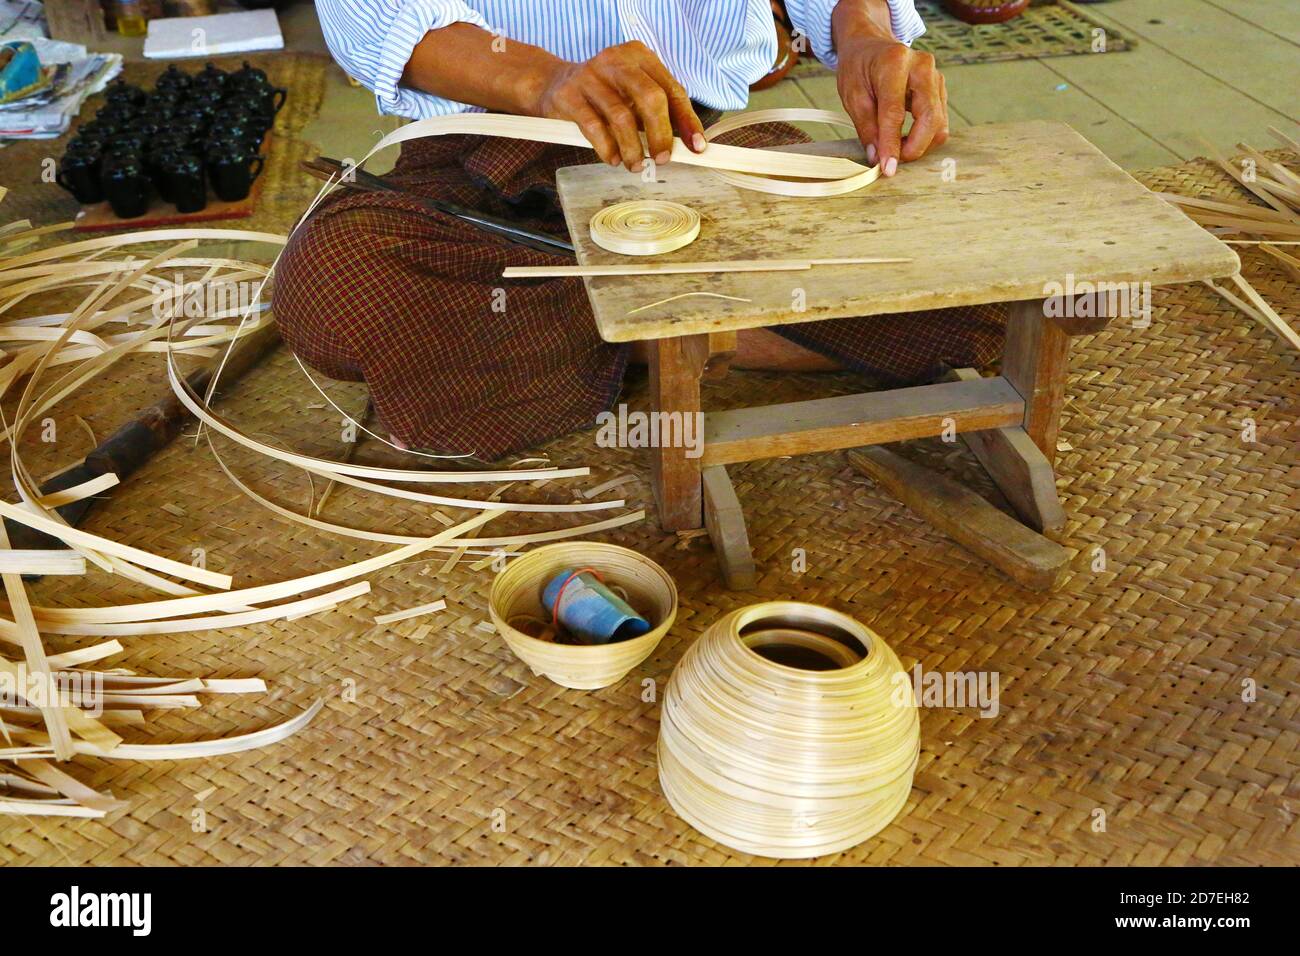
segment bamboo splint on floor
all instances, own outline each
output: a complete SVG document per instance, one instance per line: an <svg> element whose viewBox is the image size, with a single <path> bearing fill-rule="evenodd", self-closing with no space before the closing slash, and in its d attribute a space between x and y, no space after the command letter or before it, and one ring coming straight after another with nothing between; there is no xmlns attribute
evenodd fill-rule
<svg viewBox="0 0 1300 956"><path fill-rule="evenodd" d="M1241 158L1235 162L1209 145L1208 150L1214 164L1255 200L1193 197L1167 192L1156 193L1202 226L1220 236L1252 236L1262 251L1271 256L1293 280L1300 281L1300 260L1272 243L1300 241L1300 154L1300 144L1277 129L1270 128L1270 132L1292 153L1286 161L1275 159L1244 143L1237 143ZM1255 288L1241 274L1229 277L1236 291L1212 282L1205 282L1208 287L1292 348L1300 350L1300 333L1261 297Z"/></svg>
<svg viewBox="0 0 1300 956"><path fill-rule="evenodd" d="M200 242L239 242L281 248L286 237L244 230L168 229L108 236L33 250L37 240L56 230L22 223L0 232L0 340L7 350L0 365L0 397L17 392L17 406L0 420L0 440L8 440L11 472L20 503L0 501L0 516L58 540L63 551L13 551L0 523L0 570L8 605L0 611L0 680L10 691L0 709L0 759L8 771L0 776L0 814L103 817L122 805L50 763L85 756L134 760L168 760L212 757L270 745L304 729L324 706L319 698L280 723L252 732L180 744L132 743L122 735L144 723L146 711L197 707L211 694L256 693L266 689L260 680L215 681L197 677L151 678L98 669L106 659L123 651L122 639L227 628L317 614L362 598L370 591L368 576L438 549L458 553L470 545L518 547L590 533L643 519L640 511L570 527L477 538L482 526L512 511L562 513L623 508L621 498L559 503L498 500L504 486L487 499L427 494L410 485L585 477L589 469L552 467L451 471L375 467L326 460L267 445L213 412L209 405L233 345L265 330L273 319L260 304L262 286L275 270L272 265L191 255ZM281 517L330 533L398 546L374 557L284 581L234 587L239 568L230 573L191 565L70 525L55 508L110 489L120 481L111 473L44 495L23 458L20 440L50 409L127 357L160 353L159 376L200 424L205 446L238 491ZM276 504L238 479L216 450L216 435L281 463L369 493L466 509L470 515L435 532L387 533L336 525ZM102 607L48 607L32 604L23 573L97 573L103 571L161 592L163 599ZM249 307L187 320L156 304L182 301L193 285L192 270L201 270L200 290L222 282L256 281L258 291ZM71 312L12 318L19 303L79 287L87 291ZM217 362L204 394L195 391L177 365L185 354ZM47 653L50 635L99 636L99 643ZM378 617L390 623L432 612L441 601ZM159 251L142 254L130 250L146 244Z"/></svg>

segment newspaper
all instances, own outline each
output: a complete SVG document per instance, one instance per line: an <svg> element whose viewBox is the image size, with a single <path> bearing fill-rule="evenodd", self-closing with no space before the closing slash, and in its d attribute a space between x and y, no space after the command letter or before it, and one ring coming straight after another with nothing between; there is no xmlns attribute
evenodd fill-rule
<svg viewBox="0 0 1300 956"><path fill-rule="evenodd" d="M122 71L122 57L118 54L91 54L82 45L36 37L28 39L35 47L43 66L52 73L50 83L26 97L0 106L0 139L43 139L57 137L66 131L87 97L101 91Z"/></svg>

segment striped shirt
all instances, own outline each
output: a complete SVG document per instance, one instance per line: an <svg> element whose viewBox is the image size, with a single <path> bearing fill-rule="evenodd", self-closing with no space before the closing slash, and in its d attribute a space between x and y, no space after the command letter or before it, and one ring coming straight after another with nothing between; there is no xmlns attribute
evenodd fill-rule
<svg viewBox="0 0 1300 956"><path fill-rule="evenodd" d="M403 86L400 80L414 48L427 32L459 22L471 23L493 34L543 48L566 61L582 62L611 46L638 39L652 49L698 104L723 110L744 109L750 85L770 71L776 56L776 40L769 0L317 0L316 5L324 36L335 59L347 73L374 92L380 112L420 119L471 109L468 105ZM837 0L786 0L786 9L796 30L806 36L814 54L832 69L837 64L831 38L831 12ZM908 44L926 31L912 0L888 0L894 36Z"/></svg>

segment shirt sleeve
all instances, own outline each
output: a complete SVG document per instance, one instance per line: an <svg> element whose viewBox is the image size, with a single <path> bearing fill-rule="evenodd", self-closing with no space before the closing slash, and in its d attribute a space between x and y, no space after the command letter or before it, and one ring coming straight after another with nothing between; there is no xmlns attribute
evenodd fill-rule
<svg viewBox="0 0 1300 956"><path fill-rule="evenodd" d="M839 62L834 50L831 29L831 14L838 0L786 0L786 10L794 27L808 38L814 54L829 68L835 69ZM890 14L891 28L896 39L910 46L914 40L925 33L925 24L916 9L914 0L887 0Z"/></svg>
<svg viewBox="0 0 1300 956"><path fill-rule="evenodd" d="M470 110L469 105L403 86L402 75L415 47L427 32L459 22L466 22L496 33L480 14L459 0L373 0L363 3L356 0L317 0L316 7L324 37L334 59L347 73L373 92L380 112L418 119Z"/></svg>

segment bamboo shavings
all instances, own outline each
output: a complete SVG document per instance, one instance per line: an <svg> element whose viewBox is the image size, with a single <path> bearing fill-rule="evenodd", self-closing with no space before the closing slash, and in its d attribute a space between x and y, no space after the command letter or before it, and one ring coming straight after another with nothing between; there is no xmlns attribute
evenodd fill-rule
<svg viewBox="0 0 1300 956"><path fill-rule="evenodd" d="M625 255L642 256L658 255L680 249L694 241L700 233L701 222L699 214L692 209L679 203L657 200L632 200L614 204L597 211L590 220L589 229L591 240L607 251Z"/></svg>
<svg viewBox="0 0 1300 956"><path fill-rule="evenodd" d="M743 608L719 619L688 649L672 673L665 695L658 743L659 781L673 809L697 830L727 846L752 854L781 858L806 858L848 849L880 831L896 816L908 799L919 753L919 720L907 676L894 652L874 633L846 615L814 605L791 602L770 602ZM763 654L762 632L790 629L837 641L843 649L854 643L863 654L853 664L824 655L829 669L810 670L778 662Z"/></svg>
<svg viewBox="0 0 1300 956"><path fill-rule="evenodd" d="M708 297L748 303L753 301L747 298L704 291L682 293L652 302L628 311L625 315L633 315L649 309L688 297Z"/></svg>
<svg viewBox="0 0 1300 956"><path fill-rule="evenodd" d="M1286 343L1300 350L1300 336L1290 324L1273 310L1248 281L1238 275L1230 277L1233 282L1248 298L1248 304L1226 289L1209 280L1205 280L1204 284Z"/></svg>
<svg viewBox="0 0 1300 956"><path fill-rule="evenodd" d="M627 484L638 480L638 476L631 474L625 475L613 478L594 487L583 491L583 496L589 499L594 498L609 491Z"/></svg>

